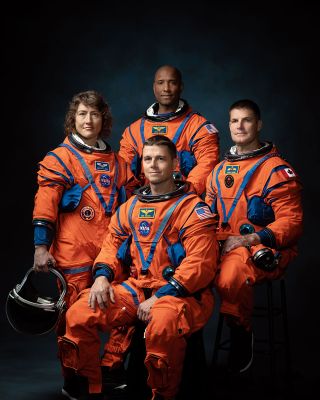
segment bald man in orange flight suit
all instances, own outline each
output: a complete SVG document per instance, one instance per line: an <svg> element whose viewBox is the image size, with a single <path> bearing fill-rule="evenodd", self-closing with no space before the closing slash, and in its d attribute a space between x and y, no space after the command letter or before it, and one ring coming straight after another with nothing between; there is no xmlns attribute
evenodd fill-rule
<svg viewBox="0 0 320 400"><path fill-rule="evenodd" d="M214 300L210 286L215 276L217 251L217 243L215 235L215 219L208 206L195 193L189 183L175 181L172 175L177 163L175 146L168 138L156 135L145 142L143 152L143 161L144 169L149 185L138 190L136 195L123 204L112 218L100 253L94 263L95 281L91 289L83 291L80 298L69 310L66 315L67 327L65 336L60 340L60 351L63 367L77 371L75 382L87 378L89 383L89 393L99 395L102 389L100 362L99 356L100 342L98 330L107 330L119 326L134 325L139 318L146 323L145 339L146 347L146 355L145 364L149 372L148 383L153 393L152 399L173 399L179 390L187 337L204 326L213 312ZM131 259L131 276L126 281L116 284L112 283L121 271L126 247L128 240Z"/></svg>
<svg viewBox="0 0 320 400"><path fill-rule="evenodd" d="M177 147L179 162L174 173L177 178L187 180L192 183L198 195L202 194L205 190L206 178L219 160L219 142L218 131L215 126L200 114L192 109L186 100L180 98L183 88L182 75L178 69L169 65L165 65L157 69L154 77L153 90L156 102L150 106L142 117L135 121L126 128L122 136L119 153L130 165L134 174L143 184L145 180L141 164L142 149L145 140L157 134L170 138Z"/></svg>
<svg viewBox="0 0 320 400"><path fill-rule="evenodd" d="M271 142L260 142L259 135L262 125L259 106L252 101L247 99L238 101L230 107L230 130L234 145L226 155L224 160L217 165L207 180L206 202L211 206L211 210L219 216L217 236L221 241L222 247L220 264L215 284L221 297L221 307L220 312L226 315L231 335L231 346L228 363L230 373L242 373L250 367L253 357L253 334L252 330L253 290L255 284L268 280L278 279L284 275L289 262L297 255L297 242L302 232L301 182L291 165L281 157L276 147Z"/></svg>

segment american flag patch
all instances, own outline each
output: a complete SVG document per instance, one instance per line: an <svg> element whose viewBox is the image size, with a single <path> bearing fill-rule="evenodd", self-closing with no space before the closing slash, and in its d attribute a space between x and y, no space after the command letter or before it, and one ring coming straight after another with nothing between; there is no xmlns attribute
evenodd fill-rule
<svg viewBox="0 0 320 400"><path fill-rule="evenodd" d="M203 206L195 209L195 211L197 215L201 220L209 218L211 218L213 215L209 207L207 206Z"/></svg>
<svg viewBox="0 0 320 400"><path fill-rule="evenodd" d="M205 125L205 127L209 133L218 133L218 131L216 127L212 124L209 124Z"/></svg>
<svg viewBox="0 0 320 400"><path fill-rule="evenodd" d="M291 178L296 177L296 175L291 168L285 168L281 170L281 172L286 179Z"/></svg>

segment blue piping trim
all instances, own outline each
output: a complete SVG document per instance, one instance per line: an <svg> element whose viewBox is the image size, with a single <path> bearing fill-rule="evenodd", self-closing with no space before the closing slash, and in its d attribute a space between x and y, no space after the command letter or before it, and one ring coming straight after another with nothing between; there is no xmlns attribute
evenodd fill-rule
<svg viewBox="0 0 320 400"><path fill-rule="evenodd" d="M137 306L139 306L139 302L137 294L134 289L129 286L129 285L124 282L122 282L121 285L122 286L130 292L133 298L134 304Z"/></svg>

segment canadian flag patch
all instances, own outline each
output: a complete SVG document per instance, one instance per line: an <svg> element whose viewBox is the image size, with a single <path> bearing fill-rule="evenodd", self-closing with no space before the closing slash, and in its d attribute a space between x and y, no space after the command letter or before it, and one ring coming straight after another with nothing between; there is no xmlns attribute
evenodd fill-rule
<svg viewBox="0 0 320 400"><path fill-rule="evenodd" d="M281 170L281 172L285 178L292 178L296 177L296 174L294 172L291 168L285 168Z"/></svg>

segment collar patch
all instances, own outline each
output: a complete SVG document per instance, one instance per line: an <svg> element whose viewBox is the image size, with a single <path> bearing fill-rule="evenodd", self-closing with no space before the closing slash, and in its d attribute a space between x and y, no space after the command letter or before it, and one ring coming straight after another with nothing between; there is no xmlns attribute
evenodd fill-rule
<svg viewBox="0 0 320 400"><path fill-rule="evenodd" d="M148 219L153 219L155 218L156 210L155 208L140 208L139 211L139 218Z"/></svg>
<svg viewBox="0 0 320 400"><path fill-rule="evenodd" d="M99 161L95 161L95 170L100 171L104 171L108 172L110 171L110 167L109 162Z"/></svg>
<svg viewBox="0 0 320 400"><path fill-rule="evenodd" d="M167 126L152 126L152 134L166 134L167 132Z"/></svg>

